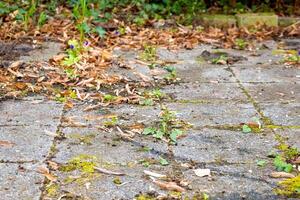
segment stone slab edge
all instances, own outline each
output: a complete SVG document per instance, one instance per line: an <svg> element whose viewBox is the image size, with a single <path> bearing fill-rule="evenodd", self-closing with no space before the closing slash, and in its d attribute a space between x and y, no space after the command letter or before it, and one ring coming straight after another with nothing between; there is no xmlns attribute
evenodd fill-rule
<svg viewBox="0 0 300 200"><path fill-rule="evenodd" d="M241 23L241 18L248 20L251 18L255 18L255 17L259 16L259 18L264 18L266 19L261 21L263 22L268 21L268 23L270 18L274 19L271 23L271 26L275 26L286 27L296 23L300 23L300 17L282 17L278 16L273 13L250 13L246 14L229 15L215 14L203 14L198 17L199 20L203 26L212 26L220 28L236 26L241 27L243 27L243 23Z"/></svg>

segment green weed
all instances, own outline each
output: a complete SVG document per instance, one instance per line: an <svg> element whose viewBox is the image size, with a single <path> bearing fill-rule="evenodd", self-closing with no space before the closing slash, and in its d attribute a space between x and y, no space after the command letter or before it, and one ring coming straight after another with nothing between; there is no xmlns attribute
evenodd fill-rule
<svg viewBox="0 0 300 200"><path fill-rule="evenodd" d="M235 45L238 49L243 50L248 46L248 44L245 40L241 39L236 39L234 43L235 43Z"/></svg>
<svg viewBox="0 0 300 200"><path fill-rule="evenodd" d="M183 129L184 128L188 126L188 124L184 122L177 119L174 111L170 111L170 110L163 106L162 107L162 111L160 115L160 118L156 127L148 127L144 129L143 134L146 135L153 135L151 136L157 139L162 139L164 138L171 143L176 143L178 137L184 134Z"/></svg>
<svg viewBox="0 0 300 200"><path fill-rule="evenodd" d="M227 63L228 57L225 55L221 55L217 58L215 58L211 60L212 64L223 64L223 65Z"/></svg>

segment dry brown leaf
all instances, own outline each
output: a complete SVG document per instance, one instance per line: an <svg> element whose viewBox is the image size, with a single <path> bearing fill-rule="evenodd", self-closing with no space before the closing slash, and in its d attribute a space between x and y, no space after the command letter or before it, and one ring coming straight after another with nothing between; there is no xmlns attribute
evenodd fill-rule
<svg viewBox="0 0 300 200"><path fill-rule="evenodd" d="M27 88L27 84L23 82L17 82L13 85L17 88L15 89L23 90Z"/></svg>
<svg viewBox="0 0 300 200"><path fill-rule="evenodd" d="M0 146L5 147L11 148L12 147L16 144L15 143L8 141L6 141L0 140Z"/></svg>
<svg viewBox="0 0 300 200"><path fill-rule="evenodd" d="M65 54L59 54L52 57L52 59L53 61L57 62L63 60L65 56Z"/></svg>
<svg viewBox="0 0 300 200"><path fill-rule="evenodd" d="M105 50L103 50L101 54L103 60L106 61L110 61L111 60L113 56L112 56L111 52L109 52Z"/></svg>
<svg viewBox="0 0 300 200"><path fill-rule="evenodd" d="M59 166L56 162L50 161L46 162L48 163L51 168L51 169L56 170L58 170Z"/></svg>
<svg viewBox="0 0 300 200"><path fill-rule="evenodd" d="M270 177L275 178L294 178L295 176L293 174L285 172L272 172L270 175Z"/></svg>
<svg viewBox="0 0 300 200"><path fill-rule="evenodd" d="M57 179L56 177L50 174L49 169L43 166L39 166L41 167L38 167L37 172L43 174L48 180L52 181L56 181Z"/></svg>
<svg viewBox="0 0 300 200"><path fill-rule="evenodd" d="M146 170L144 170L144 173L149 176L157 178L165 178L168 176L165 175L150 171Z"/></svg>
<svg viewBox="0 0 300 200"><path fill-rule="evenodd" d="M21 61L17 61L13 62L12 64L10 64L9 68L13 68L18 67L24 62Z"/></svg>
<svg viewBox="0 0 300 200"><path fill-rule="evenodd" d="M298 158L291 162L294 164L300 164L300 155Z"/></svg>
<svg viewBox="0 0 300 200"><path fill-rule="evenodd" d="M151 80L151 78L150 77L143 74L139 72L134 72L134 74L139 76L142 80L146 82L150 82Z"/></svg>
<svg viewBox="0 0 300 200"><path fill-rule="evenodd" d="M161 188L165 190L174 191L180 192L184 192L185 190L184 188L178 185L176 184L178 183L173 182L169 182L161 181L153 179L153 182Z"/></svg>

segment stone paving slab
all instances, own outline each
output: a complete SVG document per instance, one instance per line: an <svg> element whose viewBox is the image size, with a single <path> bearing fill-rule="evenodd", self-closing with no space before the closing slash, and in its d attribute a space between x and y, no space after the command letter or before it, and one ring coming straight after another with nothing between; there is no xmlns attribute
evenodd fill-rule
<svg viewBox="0 0 300 200"><path fill-rule="evenodd" d="M226 101L228 100L238 102L247 102L246 96L239 87L238 83L183 83L178 85L169 85L164 87L161 91L169 96L176 101L204 101L202 102Z"/></svg>
<svg viewBox="0 0 300 200"><path fill-rule="evenodd" d="M201 130L193 130L186 132L188 133L186 137L178 141L178 144L174 148L174 155L176 159L191 160L200 163L215 163L219 162L240 163L254 163L258 160L265 159L268 154L273 148L276 143L274 140L272 133L269 132L266 136L259 134L246 134L241 131L218 130L216 129L205 129Z"/></svg>
<svg viewBox="0 0 300 200"><path fill-rule="evenodd" d="M253 200L260 199L268 199L266 200L281 199L277 197L272 193L272 190L276 180L271 180L267 176L270 170L263 168L259 168L253 164L237 164L235 165L224 165L215 167L211 165L206 165L206 169L207 168L211 169L212 177L197 177L193 170L188 170L184 172L184 177L190 181L191 186L193 190L205 192L209 194L211 199L221 200L236 200L249 199Z"/></svg>
<svg viewBox="0 0 300 200"><path fill-rule="evenodd" d="M161 103L171 110L176 111L177 118L193 124L193 128L187 131L187 136L178 139L178 145L171 145L137 133L130 141L121 137L116 126L104 129L103 125L114 116L118 117L117 125L125 132L132 125L143 124L146 128L158 122L161 110L159 104L152 106L129 105L125 104L98 108L91 111L84 111L90 104L75 104L73 108L63 111L63 105L46 99L33 97L20 101L9 100L0 103L0 139L15 143L12 147L0 147L0 180L1 184L0 193L7 199L58 199L67 193L71 198L100 199L132 199L141 192L155 191L165 195L169 191L163 191L143 174L143 170L155 171L173 178L186 180L192 188L186 194L191 196L196 192L206 192L214 199L281 199L273 195L272 189L276 186L277 180L269 179L268 174L274 170L273 160L266 157L277 143L271 130L266 129L261 133L243 133L236 128L256 117L260 118L266 116L276 125L288 125L290 129L276 129L274 132L289 137L288 144L299 147L299 99L300 74L297 68L273 64L281 60L281 55L272 55L272 49L276 47L276 42L267 43L269 49L257 50L258 56L250 55L254 52L233 50L213 49L213 46L201 45L192 50L183 50L171 51L161 48L156 49L160 60L178 62L171 65L177 69L177 76L182 79L176 84L163 86L162 90L174 99L165 99ZM58 186L56 196L46 195L48 183L44 182L44 177L36 172L37 167L45 161L47 155L47 159L65 165L70 159L83 155L97 156L97 166L111 170L125 172L126 176L120 178L122 185L114 184L115 176L96 173L84 182L75 182L67 183L68 179L82 176L80 171L64 172L60 169L51 171L59 180L53 184ZM135 62L140 52L134 51L119 51L118 55L122 55L126 63L134 69L122 69L117 64L112 67L110 73L121 75L137 83L143 79L140 74L147 76L159 86L157 79L162 79L166 72L161 68L150 69L148 66ZM198 58L204 50L211 51L224 51L232 55L247 57L234 65L217 65L200 62ZM212 172L211 177L196 177L193 168L210 168ZM161 156L169 161L169 166L162 166L159 162ZM266 166L258 168L256 160L267 160ZM59 132L61 137L54 138L55 132ZM187 162L192 167L186 169ZM258 103L253 105L251 98ZM149 167L144 162L151 162ZM125 87L123 85L113 87ZM44 194L40 198L42 190Z"/></svg>
<svg viewBox="0 0 300 200"><path fill-rule="evenodd" d="M298 148L296 149L300 149L300 129L298 126L298 129L294 128L295 129L290 128L278 129L275 130L276 133L281 135L281 136L289 138L288 139L288 144L292 146Z"/></svg>
<svg viewBox="0 0 300 200"><path fill-rule="evenodd" d="M269 103L273 102L276 103L280 102L285 103L299 103L300 99L300 84L296 82L292 83L288 83L284 82L285 83L244 83L242 84L243 86L255 101L259 103Z"/></svg>
<svg viewBox="0 0 300 200"><path fill-rule="evenodd" d="M39 200L41 193L40 187L41 187L44 180L44 177L40 174L34 171L34 166L31 164L20 164L4 163L0 163L0 184L1 182L0 193L1 199L6 200L14 200L18 199L23 200Z"/></svg>
<svg viewBox="0 0 300 200"><path fill-rule="evenodd" d="M61 184L59 187L60 194L69 193L74 195L79 196L85 199L97 199L101 200L112 199L128 199L132 199L139 194L144 194L148 192L157 192L162 194L166 194L168 192L162 190L156 185L145 175L143 171L146 170L155 171L162 174L168 174L172 173L172 168L168 166L164 166L152 165L150 167L146 167L135 165L137 166L126 167L126 166L110 169L124 172L127 175L123 176L118 176L101 174L95 173L94 177L82 184L74 182L70 183L64 183L66 179L71 176L77 176L81 173L75 172L57 172L56 174ZM115 184L114 181L117 177L122 183L119 185ZM86 187L86 183L88 183L88 188Z"/></svg>
<svg viewBox="0 0 300 200"><path fill-rule="evenodd" d="M192 103L170 103L165 105L171 110L177 112L178 119L181 119L194 125L195 127L200 126L205 126L228 125L238 125L241 123L245 123L249 121L249 120L254 117L258 115L252 104L241 104L229 102L227 103L210 104Z"/></svg>
<svg viewBox="0 0 300 200"><path fill-rule="evenodd" d="M157 159L161 155L168 153L168 148L166 144L162 142L156 142L149 140L145 138L138 139L135 138L134 143L128 142L124 142L115 132L109 133L95 129L89 129L67 128L62 130L63 133L66 134L67 139L64 140L57 145L58 152L55 156L54 160L60 163L64 163L72 158L82 154L92 155L95 156L104 163L112 163L122 165L126 165L131 162L137 162L144 158L152 158ZM84 139L90 139L91 144L80 143L78 137L78 133ZM142 151L142 147L149 147L155 151L146 152Z"/></svg>
<svg viewBox="0 0 300 200"><path fill-rule="evenodd" d="M266 117L268 117L273 123L277 125L290 126L299 126L300 122L300 103L291 103L287 104L281 103L263 103L265 104L259 104L262 109L262 110Z"/></svg>
<svg viewBox="0 0 300 200"><path fill-rule="evenodd" d="M240 66L236 65L235 67L232 67L232 69L238 80L239 80L244 83L245 82L250 82L256 83L256 82L260 83L265 82L284 82L291 83L295 82L299 83L300 81L300 73L298 69L296 68L288 68L284 66L280 65L270 65L262 66L256 65L243 66L245 65Z"/></svg>
<svg viewBox="0 0 300 200"><path fill-rule="evenodd" d="M55 127L57 126L60 120L60 117L62 110L63 105L53 101L48 101L43 99L39 99L25 101L27 100L18 101L14 100L0 102L0 113L1 111L0 120L0 126L26 125L44 126Z"/></svg>
<svg viewBox="0 0 300 200"><path fill-rule="evenodd" d="M211 83L217 83L215 82L224 83L234 83L237 81L236 80L226 66L216 65L208 65L205 67L201 67L201 65L197 64L193 65L183 63L185 64L178 64L173 66L177 69L177 77L181 79L181 82L190 83L196 82L199 83L206 82Z"/></svg>
<svg viewBox="0 0 300 200"><path fill-rule="evenodd" d="M124 104L120 105L105 107L100 107L99 109L95 109L91 111L83 111L90 105L79 105L70 110L65 113L64 118L66 119L70 119L83 125L90 126L103 126L106 121L110 121L112 116L118 117L118 123L122 125L132 125L138 123L149 124L152 120L158 116L161 110L160 110L159 106L144 106ZM63 123L63 125L69 126L71 125L67 123Z"/></svg>
<svg viewBox="0 0 300 200"><path fill-rule="evenodd" d="M0 160L17 162L18 161L41 161L45 159L48 154L50 148L52 144L52 141L55 135L56 131L56 127L50 127L28 126L10 126L8 127L0 127L0 140L9 142L13 143L12 147L0 147Z"/></svg>

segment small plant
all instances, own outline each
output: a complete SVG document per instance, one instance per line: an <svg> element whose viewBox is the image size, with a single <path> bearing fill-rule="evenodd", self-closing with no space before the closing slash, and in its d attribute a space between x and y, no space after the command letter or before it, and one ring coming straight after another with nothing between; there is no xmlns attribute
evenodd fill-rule
<svg viewBox="0 0 300 200"><path fill-rule="evenodd" d="M18 11L18 15L15 17L19 20L23 20L22 21L24 25L25 30L28 30L29 25L37 9L37 4L36 0L31 0L30 2L29 0L29 4L27 9L22 9L21 7Z"/></svg>
<svg viewBox="0 0 300 200"><path fill-rule="evenodd" d="M212 64L220 64L224 65L227 64L228 57L225 55L221 55L217 58L215 58L211 60Z"/></svg>
<svg viewBox="0 0 300 200"><path fill-rule="evenodd" d="M169 66L164 67L164 69L169 72L168 73L164 78L165 79L167 83L173 83L177 81L177 72L175 67Z"/></svg>
<svg viewBox="0 0 300 200"><path fill-rule="evenodd" d="M284 171L288 173L292 171L293 170L293 166L290 164L286 162L284 158L281 157L283 156L277 155L274 159L274 166L275 166L277 171Z"/></svg>
<svg viewBox="0 0 300 200"><path fill-rule="evenodd" d="M244 40L242 39L236 39L235 41L235 45L238 49L243 50L247 47L248 43Z"/></svg>
<svg viewBox="0 0 300 200"><path fill-rule="evenodd" d="M98 34L100 37L100 38L104 38L106 34L106 30L100 26L96 27L93 29L93 32Z"/></svg>
<svg viewBox="0 0 300 200"><path fill-rule="evenodd" d="M64 70L64 71L69 79L73 80L77 78L78 77L80 76L77 74L75 69L71 68L68 68Z"/></svg>
<svg viewBox="0 0 300 200"><path fill-rule="evenodd" d="M110 121L106 121L103 123L106 128L107 126L107 128L116 126L118 123L118 117L114 116L113 116Z"/></svg>
<svg viewBox="0 0 300 200"><path fill-rule="evenodd" d="M68 101L70 99L76 99L77 97L76 91L74 90L69 89L69 90L62 92L57 92L57 94L55 96L55 100L59 102L64 103Z"/></svg>
<svg viewBox="0 0 300 200"><path fill-rule="evenodd" d="M257 160L256 162L257 166L262 167L264 167L267 163L267 161L265 160Z"/></svg>
<svg viewBox="0 0 300 200"><path fill-rule="evenodd" d="M293 65L300 64L300 55L294 55L296 54L292 55L294 54L289 54L287 55L286 55L283 61L285 63Z"/></svg>
<svg viewBox="0 0 300 200"><path fill-rule="evenodd" d="M169 165L169 162L165 159L163 157L159 157L159 162L162 166L166 166Z"/></svg>
<svg viewBox="0 0 300 200"><path fill-rule="evenodd" d="M45 12L41 12L43 13L40 13L38 20L38 27L39 27L43 26L46 22L48 17L46 13Z"/></svg>
<svg viewBox="0 0 300 200"><path fill-rule="evenodd" d="M156 101L159 101L163 99L165 96L165 94L160 91L162 90L158 89L154 89L154 90L147 92L146 92L142 95L144 96L140 98L139 103L141 105L150 106L154 105L155 100Z"/></svg>
<svg viewBox="0 0 300 200"><path fill-rule="evenodd" d="M113 95L107 94L103 96L103 101L106 102L110 102L115 101L118 97Z"/></svg>
<svg viewBox="0 0 300 200"><path fill-rule="evenodd" d="M279 135L276 135L275 139L279 142L279 145L277 145L277 149L281 151L282 152L282 156L285 160L290 161L294 160L295 159L300 156L300 153L298 149L287 144L287 139Z"/></svg>
<svg viewBox="0 0 300 200"><path fill-rule="evenodd" d="M177 119L174 111L171 111L165 107L162 107L162 111L160 115L160 119L157 127L148 127L144 129L143 134L146 135L153 135L151 136L157 139L161 139L165 138L168 141L172 143L176 143L179 136L183 135L183 130L181 129L185 127L183 126L187 126L187 124Z"/></svg>
<svg viewBox="0 0 300 200"><path fill-rule="evenodd" d="M242 125L242 132L245 133L251 133L249 132L257 133L261 132L262 128L262 125L259 119L260 118L254 117L253 117L250 122L244 124L243 122Z"/></svg>
<svg viewBox="0 0 300 200"><path fill-rule="evenodd" d="M151 62L155 62L157 58L156 51L156 47L149 45L144 45L144 51L140 54L139 58L142 60Z"/></svg>
<svg viewBox="0 0 300 200"><path fill-rule="evenodd" d="M74 40L69 40L68 43L69 49L67 49L68 57L66 58L62 61L62 65L70 67L71 66L80 61L81 57L80 56L81 52L81 48L79 43L77 42L79 41L72 39Z"/></svg>

